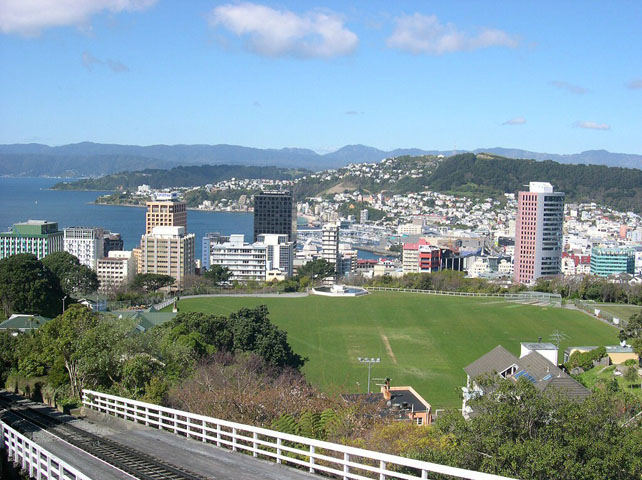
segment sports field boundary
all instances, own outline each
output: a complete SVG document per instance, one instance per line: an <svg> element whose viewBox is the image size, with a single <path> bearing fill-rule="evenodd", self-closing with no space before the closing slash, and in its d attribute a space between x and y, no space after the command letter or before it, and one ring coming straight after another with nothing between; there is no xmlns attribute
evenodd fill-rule
<svg viewBox="0 0 642 480"><path fill-rule="evenodd" d="M504 293L506 294L481 293L479 292L461 292L434 290L409 289L389 287L368 287L362 287L369 291L375 291L412 293L449 296L467 297L500 298L509 301L515 301L527 303L533 303L538 305L555 306L561 307L561 295L542 292Z"/></svg>

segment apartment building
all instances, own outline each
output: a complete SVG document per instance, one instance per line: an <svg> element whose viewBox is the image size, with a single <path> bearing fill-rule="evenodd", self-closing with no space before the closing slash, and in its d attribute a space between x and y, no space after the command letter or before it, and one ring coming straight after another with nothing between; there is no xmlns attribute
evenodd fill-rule
<svg viewBox="0 0 642 480"><path fill-rule="evenodd" d="M112 291L130 282L136 274L137 270L137 263L132 251L117 251L113 250L109 252L107 257L98 260L96 271L99 282L99 290L104 293Z"/></svg>
<svg viewBox="0 0 642 480"><path fill-rule="evenodd" d="M93 270L97 270L97 261L104 256L104 248L105 244L104 237L104 230L99 227L70 227L64 229L64 251L65 251L77 257L81 264L87 266Z"/></svg>
<svg viewBox="0 0 642 480"><path fill-rule="evenodd" d="M175 196L168 200L160 199L164 197L157 197L156 201L150 201L146 203L147 208L146 217L146 234L151 234L154 228L167 226L172 227L183 227L187 230L187 210L186 203L178 201Z"/></svg>

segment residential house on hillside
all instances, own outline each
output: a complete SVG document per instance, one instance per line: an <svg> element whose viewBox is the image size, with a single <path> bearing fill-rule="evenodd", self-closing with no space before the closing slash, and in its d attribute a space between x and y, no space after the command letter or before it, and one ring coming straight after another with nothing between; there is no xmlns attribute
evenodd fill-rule
<svg viewBox="0 0 642 480"><path fill-rule="evenodd" d="M380 415L402 421L410 421L420 426L432 423L432 409L430 404L417 392L410 386L405 386L391 387L389 377L381 387L381 393L355 394L343 394L342 397L346 402L357 402L361 401L372 404L381 404Z"/></svg>
<svg viewBox="0 0 642 480"><path fill-rule="evenodd" d="M537 389L543 393L559 392L570 398L581 400L589 395L590 391L559 368L546 357L552 358L550 344L522 344L522 356L518 358L499 345L495 348L464 368L467 375L467 385L462 388L463 394L462 414L467 420L476 414L474 409L469 402L473 399L491 392L493 387L485 386L478 383L479 378L487 376L510 380L517 382L521 378L534 384ZM537 346L545 347L539 350ZM555 359L558 353L555 349Z"/></svg>
<svg viewBox="0 0 642 480"><path fill-rule="evenodd" d="M51 320L50 318L44 317L38 315L24 314L12 314L10 318L0 323L0 331L7 331L20 332L22 333L35 330L42 326Z"/></svg>

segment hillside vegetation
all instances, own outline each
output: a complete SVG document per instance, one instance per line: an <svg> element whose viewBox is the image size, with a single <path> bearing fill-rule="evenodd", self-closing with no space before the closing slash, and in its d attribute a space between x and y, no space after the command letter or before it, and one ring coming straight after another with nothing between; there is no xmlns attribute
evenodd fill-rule
<svg viewBox="0 0 642 480"><path fill-rule="evenodd" d="M241 179L263 179L286 180L295 178L304 174L305 170L288 169L268 166L267 167L229 165L203 165L201 166L180 166L168 170L158 169L147 169L140 171L117 173L98 178L89 178L70 183L62 182L54 185L53 189L84 190L135 190L138 185L146 184L154 188L190 187L204 185L234 178Z"/></svg>

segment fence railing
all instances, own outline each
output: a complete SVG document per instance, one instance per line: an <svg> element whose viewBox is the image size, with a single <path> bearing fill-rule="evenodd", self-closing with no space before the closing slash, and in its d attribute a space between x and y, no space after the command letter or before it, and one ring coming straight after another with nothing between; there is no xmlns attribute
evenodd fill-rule
<svg viewBox="0 0 642 480"><path fill-rule="evenodd" d="M466 297L477 297L500 298L510 300L521 300L548 301L554 303L561 303L561 295L542 292L505 293L503 294L495 293L467 292L413 289L388 287L366 286L365 289L369 291L389 291L411 293L416 293L434 295L459 296Z"/></svg>
<svg viewBox="0 0 642 480"><path fill-rule="evenodd" d="M476 480L509 480L505 477L406 458L333 443L232 422L84 389L83 394L83 406L94 410L189 438L274 461L279 464L289 464L304 468L313 473L337 476L345 480L390 479L427 479L429 474L439 474L461 479Z"/></svg>
<svg viewBox="0 0 642 480"><path fill-rule="evenodd" d="M8 458L21 466L23 473L28 474L32 478L40 480L91 480L91 477L86 476L59 458L26 437L0 420L1 447L6 449Z"/></svg>

